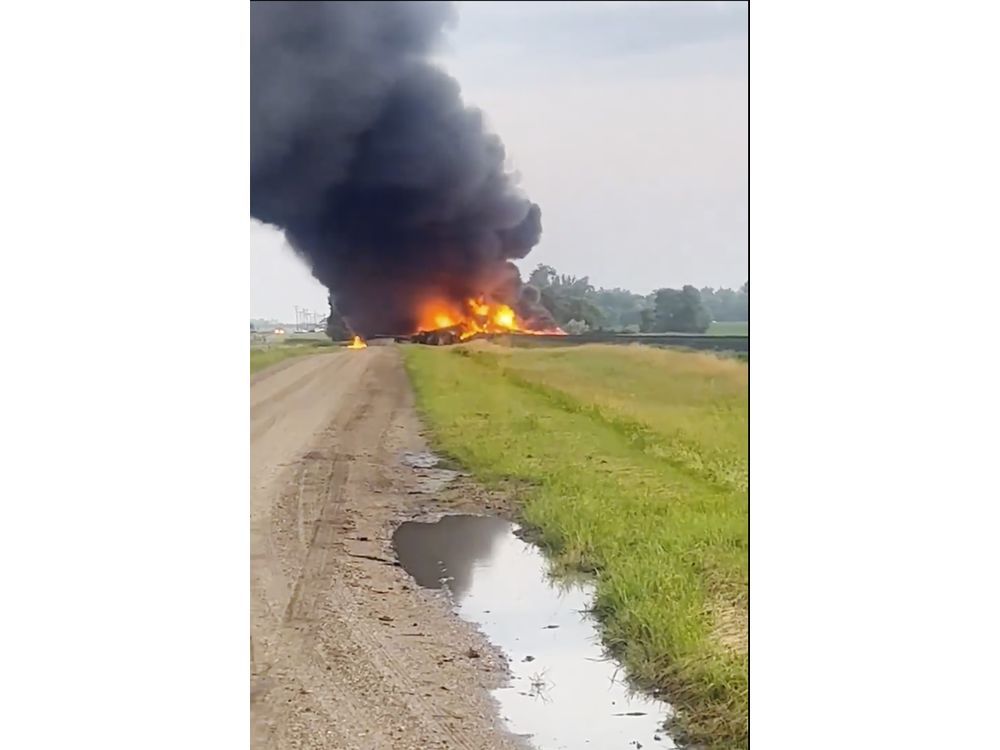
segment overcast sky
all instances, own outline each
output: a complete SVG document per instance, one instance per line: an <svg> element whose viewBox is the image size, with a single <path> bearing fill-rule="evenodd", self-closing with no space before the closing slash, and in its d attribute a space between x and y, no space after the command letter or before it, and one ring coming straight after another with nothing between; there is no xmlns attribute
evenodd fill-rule
<svg viewBox="0 0 1000 750"><path fill-rule="evenodd" d="M520 265L525 275L539 262L554 266L560 272L589 277L596 286L621 286L643 293L665 286L739 286L748 278L747 5L741 2L615 2L459 3L459 19L438 59L460 82L466 103L482 108L492 129L504 140L511 166L521 174L521 185L542 210L543 235L539 244ZM284 242L280 232L251 220L251 316L293 321L295 305L326 313L326 292Z"/></svg>

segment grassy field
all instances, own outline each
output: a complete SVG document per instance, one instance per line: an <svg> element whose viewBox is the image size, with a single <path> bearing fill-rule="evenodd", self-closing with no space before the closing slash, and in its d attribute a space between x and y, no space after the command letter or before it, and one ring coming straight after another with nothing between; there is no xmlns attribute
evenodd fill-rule
<svg viewBox="0 0 1000 750"><path fill-rule="evenodd" d="M329 341L305 340L303 341L288 341L278 344L261 347L252 347L250 351L250 373L252 374L286 359L290 357L299 356L317 353L328 349L334 344Z"/></svg>
<svg viewBox="0 0 1000 750"><path fill-rule="evenodd" d="M657 690L679 710L679 724L690 740L714 747L745 747L748 742L748 366L738 360L648 347L593 345L552 349L514 349L478 342L460 347L406 347L406 360L422 411L435 436L436 448L461 462L485 483L516 486L523 520L562 567L594 572L597 586L595 610L602 623L605 643L623 660L636 683Z"/></svg>
<svg viewBox="0 0 1000 750"><path fill-rule="evenodd" d="M709 327L707 334L712 335L749 335L749 322L712 322Z"/></svg>

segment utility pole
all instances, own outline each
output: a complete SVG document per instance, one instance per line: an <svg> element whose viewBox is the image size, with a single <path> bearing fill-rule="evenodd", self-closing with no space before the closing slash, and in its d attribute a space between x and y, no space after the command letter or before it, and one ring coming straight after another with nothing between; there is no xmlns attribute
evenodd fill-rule
<svg viewBox="0 0 1000 750"><path fill-rule="evenodd" d="M295 329L302 332L309 331L316 327L321 326L326 315L303 307L295 306L296 321L295 325Z"/></svg>

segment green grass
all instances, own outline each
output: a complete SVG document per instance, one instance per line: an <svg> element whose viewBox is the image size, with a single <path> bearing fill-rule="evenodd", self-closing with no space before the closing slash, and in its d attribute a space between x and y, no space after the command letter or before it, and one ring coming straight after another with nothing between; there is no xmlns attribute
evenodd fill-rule
<svg viewBox="0 0 1000 750"><path fill-rule="evenodd" d="M290 357L307 355L329 350L334 344L329 341L324 341L307 340L299 342L287 342L280 344L257 348L250 348L250 373L252 374L271 366Z"/></svg>
<svg viewBox="0 0 1000 750"><path fill-rule="evenodd" d="M709 327L707 334L712 335L738 335L740 336L749 335L749 322L712 322Z"/></svg>
<svg viewBox="0 0 1000 750"><path fill-rule="evenodd" d="M465 465L486 483L519 486L520 515L560 566L594 572L597 590L595 608L607 646L624 661L633 680L658 691L679 710L679 723L689 740L715 747L745 747L748 742L748 659L747 655L748 567L748 365L734 359L638 346L593 345L552 349L510 349L480 342L458 347L406 347L406 360L421 410L433 431L436 447Z"/></svg>

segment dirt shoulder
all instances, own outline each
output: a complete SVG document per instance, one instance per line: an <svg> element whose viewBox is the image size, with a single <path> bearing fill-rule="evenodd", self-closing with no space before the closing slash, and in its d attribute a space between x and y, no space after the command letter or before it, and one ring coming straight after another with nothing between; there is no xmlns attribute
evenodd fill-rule
<svg viewBox="0 0 1000 750"><path fill-rule="evenodd" d="M426 450L414 409L412 394L396 347L373 347L359 351L343 350L292 361L258 374L251 383L251 707L253 748L423 749L427 748L512 749L524 746L502 729L488 691L505 681L503 657L452 612L442 596L416 588L405 572L395 565L389 538L398 520L425 514L431 502L415 472L400 462L402 452Z"/></svg>

